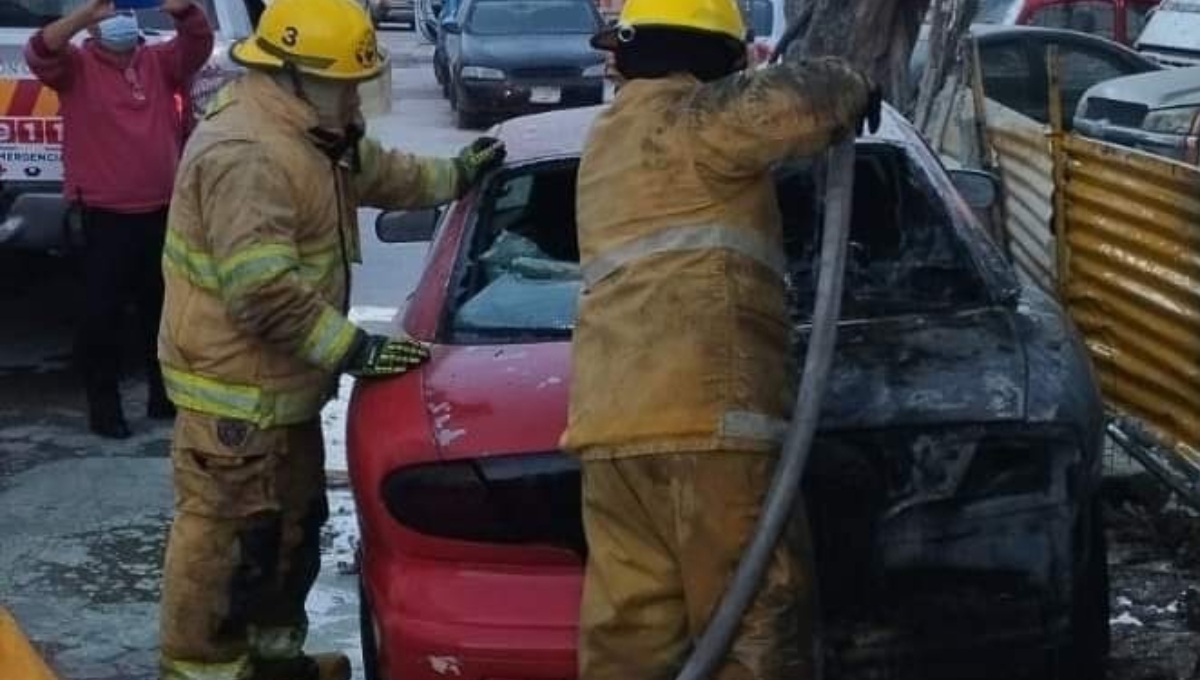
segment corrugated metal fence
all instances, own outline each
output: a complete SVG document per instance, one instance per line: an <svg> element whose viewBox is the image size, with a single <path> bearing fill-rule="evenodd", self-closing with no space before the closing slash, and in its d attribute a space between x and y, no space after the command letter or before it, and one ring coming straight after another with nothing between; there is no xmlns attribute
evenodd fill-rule
<svg viewBox="0 0 1200 680"><path fill-rule="evenodd" d="M1180 454L1200 465L1200 169L1073 135L1064 135L1057 146L1057 161L1064 164L1064 184L1058 188L1063 216L1065 274L1060 282L1061 296L1088 343L1109 404L1141 419Z"/></svg>
<svg viewBox="0 0 1200 680"><path fill-rule="evenodd" d="M987 122L975 140L961 133L975 114L959 92L954 98L952 122L930 131L936 147L952 159L977 158L1000 176L1005 192L1001 241L1025 281L1056 292L1080 330L1091 353L1107 403L1119 417L1137 420L1138 427L1171 452L1176 471L1183 470L1194 499L1200 499L1200 168L1051 129L989 100L984 110Z"/></svg>
<svg viewBox="0 0 1200 680"><path fill-rule="evenodd" d="M1048 292L1054 291L1057 272L1054 239L1052 230L1054 203L1054 165L1050 140L1046 130L1032 121L1014 113L1004 114L998 105L988 106L989 122L988 131L997 159L1004 190L1004 204L1006 244L1010 256L1026 283L1033 283Z"/></svg>

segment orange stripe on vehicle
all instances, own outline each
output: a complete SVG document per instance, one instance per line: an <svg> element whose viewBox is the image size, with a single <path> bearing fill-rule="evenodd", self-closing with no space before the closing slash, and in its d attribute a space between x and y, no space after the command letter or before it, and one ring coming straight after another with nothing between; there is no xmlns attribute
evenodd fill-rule
<svg viewBox="0 0 1200 680"><path fill-rule="evenodd" d="M0 114L7 115L18 84L21 81L10 79L0 79Z"/></svg>
<svg viewBox="0 0 1200 680"><path fill-rule="evenodd" d="M18 85L16 91L8 108L8 115L15 117L26 117L32 114L36 100L42 87L40 83L34 80L21 80Z"/></svg>
<svg viewBox="0 0 1200 680"><path fill-rule="evenodd" d="M54 90L43 86L40 90L34 105L33 114L38 117L49 117L58 116L60 109L60 102L57 94Z"/></svg>

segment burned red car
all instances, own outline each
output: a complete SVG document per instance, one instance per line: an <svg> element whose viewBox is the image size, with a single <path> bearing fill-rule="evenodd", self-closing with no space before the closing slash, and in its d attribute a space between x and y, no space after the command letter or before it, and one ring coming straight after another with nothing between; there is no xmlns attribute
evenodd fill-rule
<svg viewBox="0 0 1200 680"><path fill-rule="evenodd" d="M1098 502L1103 415L1088 359L1070 322L1046 293L1021 286L962 198L981 206L991 200L992 180L975 172L949 175L908 123L890 111L879 134L859 140L850 256L835 370L805 488L816 540L828 678L1032 677L1054 672L1062 677L1099 678L1108 636L1107 562ZM384 241L433 240L422 278L398 321L401 330L432 344L432 361L400 378L357 383L348 424L349 465L362 533L361 564L364 653L369 676L388 680L573 678L581 576L588 544L580 526L578 463L556 448L565 423L571 335L580 287L574 214L575 172L583 141L597 108L513 119L497 129L511 149L506 166L440 216L417 214L383 216L377 228ZM814 291L822 202L811 162L781 166L776 176L791 269L789 281L801 354ZM999 651L1003 664L981 661Z"/></svg>

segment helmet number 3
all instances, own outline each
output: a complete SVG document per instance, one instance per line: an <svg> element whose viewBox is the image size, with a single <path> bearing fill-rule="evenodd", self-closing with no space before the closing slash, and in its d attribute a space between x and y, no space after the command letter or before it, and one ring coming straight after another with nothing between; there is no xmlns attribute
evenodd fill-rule
<svg viewBox="0 0 1200 680"><path fill-rule="evenodd" d="M290 26L284 29L282 38L281 39L282 44L288 47L295 47L297 43L299 34L297 28Z"/></svg>

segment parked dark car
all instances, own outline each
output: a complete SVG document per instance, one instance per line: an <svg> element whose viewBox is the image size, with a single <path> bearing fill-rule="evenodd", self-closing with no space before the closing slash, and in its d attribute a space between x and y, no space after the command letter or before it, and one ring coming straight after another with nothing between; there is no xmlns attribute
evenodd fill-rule
<svg viewBox="0 0 1200 680"><path fill-rule="evenodd" d="M1097 83L1119 77L1159 70L1159 66L1152 61L1117 43L1091 35L1072 31L1026 27L1001 27L977 25L971 29L979 44L985 92L989 98L1042 123L1049 121L1048 70L1046 56L1051 45L1057 46L1061 65L1061 84L1066 127L1070 127L1072 114L1085 91Z"/></svg>
<svg viewBox="0 0 1200 680"><path fill-rule="evenodd" d="M378 27L387 22L393 22L415 26L415 13L414 0L367 0L367 6L373 22Z"/></svg>
<svg viewBox="0 0 1200 680"><path fill-rule="evenodd" d="M477 127L493 118L539 110L595 105L603 101L605 65L603 55L590 47L589 39L602 25L601 16L591 0L464 0L454 20L443 22L445 71L451 105L456 110L460 127Z"/></svg>
<svg viewBox="0 0 1200 680"><path fill-rule="evenodd" d="M1103 413L1087 353L1070 321L1049 294L1022 286L963 198L986 205L992 179L965 170L948 174L910 124L889 109L879 133L859 139L845 299L834 368L804 492L813 526L830 678L1027 678L1051 665L1061 679L1097 680L1108 648L1107 562L1099 502ZM506 165L442 215L420 280L396 329L431 344L431 361L401 378L357 382L348 420L348 458L362 534L363 635L368 677L380 680L436 680L451 674L465 678L575 678L579 586L588 548L580 524L578 460L557 450L567 413L571 338L580 286L574 200L581 144L599 109L576 109L511 120L496 128L510 149ZM800 356L811 313L823 202L812 164L799 161L782 164L776 174ZM428 240L435 227L430 213L383 216L376 231L385 242Z"/></svg>
<svg viewBox="0 0 1200 680"><path fill-rule="evenodd" d="M1079 105L1075 117L1075 130L1089 137L1153 153L1194 165L1200 164L1200 65L1125 77L1101 83L1088 90Z"/></svg>

